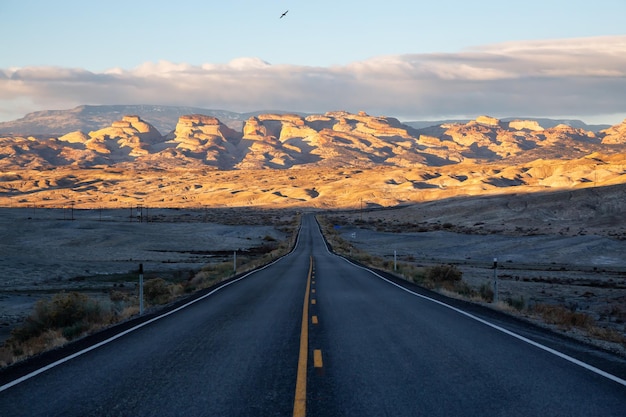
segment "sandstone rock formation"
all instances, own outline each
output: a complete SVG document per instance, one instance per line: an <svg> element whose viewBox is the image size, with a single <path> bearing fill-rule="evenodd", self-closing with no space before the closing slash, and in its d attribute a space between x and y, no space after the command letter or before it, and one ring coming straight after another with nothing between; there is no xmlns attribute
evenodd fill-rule
<svg viewBox="0 0 626 417"><path fill-rule="evenodd" d="M600 134L603 136L602 141L603 144L619 144L621 145L626 144L626 119L621 123L601 131Z"/></svg>
<svg viewBox="0 0 626 417"><path fill-rule="evenodd" d="M236 146L240 139L240 134L234 131L223 124L217 119L213 117L201 115L188 115L186 116L181 116L174 132L167 136L167 143L174 145L176 149L181 151L186 156L202 159L207 165L222 169L226 169L232 166L232 161Z"/></svg>
<svg viewBox="0 0 626 417"><path fill-rule="evenodd" d="M88 134L79 131L69 133L60 137L59 140L73 144L80 144L84 145L84 150L89 151L108 156L111 158L110 162L118 162L123 159L130 160L136 157L148 154L151 151L149 146L162 140L160 133L153 127L149 124L145 122L138 116L124 116L121 120L114 122L110 127L91 132Z"/></svg>
<svg viewBox="0 0 626 417"><path fill-rule="evenodd" d="M389 205L462 194L498 193L510 190L582 187L626 183L626 122L597 133L562 125L544 129L535 121L517 120L505 122L485 115L467 123L450 123L416 130L393 118L341 111L334 111L319 115L263 114L249 117L238 132L214 117L198 114L180 116L174 131L164 136L138 116L125 116L108 127L87 133L73 132L57 137L0 136L0 205L44 203L57 206L65 201L88 201L92 204L116 204L120 201L141 201L157 205L204 204L243 205L260 204L304 205L313 204L322 207L349 207L364 199L370 204Z"/></svg>
<svg viewBox="0 0 626 417"><path fill-rule="evenodd" d="M509 122L509 128L515 130L543 131L544 130L537 121L523 120L513 120Z"/></svg>
<svg viewBox="0 0 626 417"><path fill-rule="evenodd" d="M484 116L480 116L474 121L478 124L485 125L491 127L498 127L500 124L500 120L498 119L482 115ZM473 122L468 123L469 124Z"/></svg>

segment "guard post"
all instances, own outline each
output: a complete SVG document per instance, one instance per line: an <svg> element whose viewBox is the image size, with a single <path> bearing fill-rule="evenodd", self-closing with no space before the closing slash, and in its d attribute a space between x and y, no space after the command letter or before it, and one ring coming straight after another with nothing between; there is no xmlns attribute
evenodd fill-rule
<svg viewBox="0 0 626 417"><path fill-rule="evenodd" d="M142 315L143 313L144 308L143 301L143 265L144 264L140 263L139 268L139 314Z"/></svg>
<svg viewBox="0 0 626 417"><path fill-rule="evenodd" d="M495 305L498 301L498 287L497 268L497 264L498 260L495 256L493 259L494 280L493 289L494 287L494 297L493 301Z"/></svg>

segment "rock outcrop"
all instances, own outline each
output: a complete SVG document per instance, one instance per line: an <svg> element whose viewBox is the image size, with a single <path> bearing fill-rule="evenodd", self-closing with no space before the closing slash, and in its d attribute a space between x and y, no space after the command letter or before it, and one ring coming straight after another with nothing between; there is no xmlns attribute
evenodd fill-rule
<svg viewBox="0 0 626 417"><path fill-rule="evenodd" d="M186 156L194 156L203 159L206 164L214 167L226 169L232 165L232 159L241 135L220 122L217 118L201 115L188 115L181 116L174 132L167 136L168 142L172 144Z"/></svg>
<svg viewBox="0 0 626 417"><path fill-rule="evenodd" d="M619 144L621 145L626 144L626 119L621 123L611 127L600 132L599 132L602 137L602 143L608 145L615 144Z"/></svg>
<svg viewBox="0 0 626 417"><path fill-rule="evenodd" d="M110 154L114 161L122 159L129 160L135 157L146 155L150 152L150 146L162 140L161 134L152 126L144 121L138 116L124 116L121 120L113 122L110 127L90 132L89 138L85 143L87 148L96 152L106 154Z"/></svg>
<svg viewBox="0 0 626 417"><path fill-rule="evenodd" d="M499 119L482 115L484 116L479 116L475 121L476 123L492 127L497 127L501 124Z"/></svg>
<svg viewBox="0 0 626 417"><path fill-rule="evenodd" d="M534 131L540 131L544 130L537 121L525 120L513 120L508 123L510 129L521 131L523 130Z"/></svg>
<svg viewBox="0 0 626 417"><path fill-rule="evenodd" d="M261 114L247 118L240 131L233 130L215 117L198 114L180 116L174 131L163 137L154 127L137 116L125 116L105 128L86 133L76 131L56 138L0 138L2 166L26 166L52 168L59 166L114 166L119 163L142 163L152 166L168 167L175 164L224 170L239 169L281 169L312 166L322 167L429 166L446 166L474 160L483 163L510 161L523 163L539 159L563 158L574 159L596 152L621 152L619 146L626 145L626 122L595 134L563 124L544 130L536 121L516 120L505 122L485 115L467 123L452 123L420 129L411 128L393 118L341 111L332 111L321 115Z"/></svg>
<svg viewBox="0 0 626 417"><path fill-rule="evenodd" d="M89 135L83 132L79 131L74 131L76 132L71 132L60 137L59 138L60 141L71 143L75 143L84 144L90 139Z"/></svg>
<svg viewBox="0 0 626 417"><path fill-rule="evenodd" d="M9 136L0 138L0 205L46 204L59 207L72 200L97 207L103 204L115 206L137 202L164 207L215 204L235 206L258 204L311 205L318 207L357 207L361 201L380 206L471 194L522 192L626 183L623 165L626 153L626 122L595 133L564 124L544 129L533 121L517 120L505 122L485 115L467 123L451 123L419 129L407 126L392 118L337 111L320 115L262 114L247 119L238 132L215 117L198 114L180 116L174 131L164 136L138 116L125 116L108 127L85 133L78 131L55 137Z"/></svg>

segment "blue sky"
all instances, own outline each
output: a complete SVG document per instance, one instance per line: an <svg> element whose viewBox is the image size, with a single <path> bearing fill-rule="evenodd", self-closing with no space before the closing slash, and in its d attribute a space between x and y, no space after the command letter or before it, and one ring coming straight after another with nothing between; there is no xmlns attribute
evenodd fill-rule
<svg viewBox="0 0 626 417"><path fill-rule="evenodd" d="M361 111L411 120L490 115L497 117L518 116L575 117L591 122L617 123L626 117L626 33L623 19L626 13L625 0L461 1L457 0L419 1L245 1L68 1L0 0L0 116L0 121L14 119L35 110L71 108L81 104L140 104L187 105L241 112L268 109L311 112L338 110ZM282 19L278 18L286 9L290 12Z"/></svg>

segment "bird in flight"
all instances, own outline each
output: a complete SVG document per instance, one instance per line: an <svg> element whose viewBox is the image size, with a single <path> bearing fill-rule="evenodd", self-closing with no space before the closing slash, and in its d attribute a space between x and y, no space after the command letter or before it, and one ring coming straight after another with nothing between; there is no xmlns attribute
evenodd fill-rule
<svg viewBox="0 0 626 417"><path fill-rule="evenodd" d="M281 14L280 19L283 19L281 18L285 17L289 10L287 10Z"/></svg>

